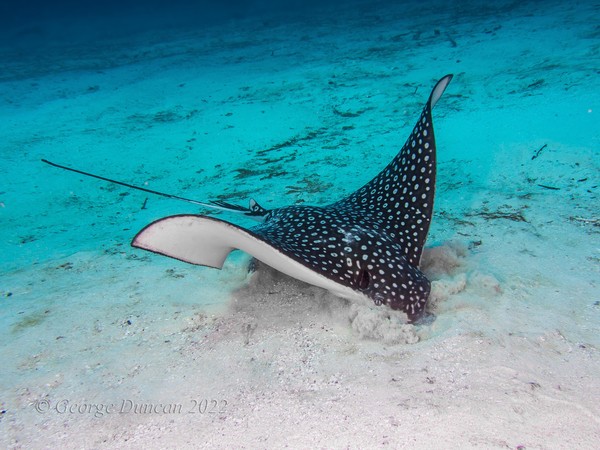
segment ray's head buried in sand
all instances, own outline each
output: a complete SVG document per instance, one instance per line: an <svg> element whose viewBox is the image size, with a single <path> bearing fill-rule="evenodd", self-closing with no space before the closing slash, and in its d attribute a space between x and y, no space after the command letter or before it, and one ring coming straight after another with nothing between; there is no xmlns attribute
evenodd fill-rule
<svg viewBox="0 0 600 450"><path fill-rule="evenodd" d="M244 228L226 221L203 215L178 215L162 218L148 225L136 235L132 242L133 246L193 264L220 268L231 251L238 249L248 253L260 261L286 274L310 284L324 288L339 296L351 299L364 299L404 312L412 322L423 315L432 286L419 267L420 261L432 218L436 175L436 150L432 117L433 108L452 79L452 75L447 75L437 82L404 146L388 165L369 182L347 197L326 206L290 206L267 210L252 199L248 208L219 201L201 202L124 183L44 161L54 166L147 192L245 215L259 221L256 227Z"/></svg>

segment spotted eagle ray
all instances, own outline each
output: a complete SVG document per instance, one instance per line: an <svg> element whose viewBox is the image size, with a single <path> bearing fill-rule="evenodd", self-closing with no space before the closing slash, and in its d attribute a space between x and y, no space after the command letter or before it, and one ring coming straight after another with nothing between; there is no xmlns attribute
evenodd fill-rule
<svg viewBox="0 0 600 450"><path fill-rule="evenodd" d="M223 220L203 215L182 214L161 218L142 229L131 242L132 246L193 264L221 269L227 256L237 248L283 273L346 298L368 298L377 305L385 304L393 309L403 311L412 322L423 314L432 285L418 267L432 218L436 175L436 149L432 119L432 110L451 80L453 75L446 75L435 85L410 136L398 154L375 178L347 197L324 207L295 205L267 210L251 199L248 208L221 201L201 202L121 182L43 160L47 164L135 189L204 206L240 213L262 222L251 228L244 228Z"/></svg>

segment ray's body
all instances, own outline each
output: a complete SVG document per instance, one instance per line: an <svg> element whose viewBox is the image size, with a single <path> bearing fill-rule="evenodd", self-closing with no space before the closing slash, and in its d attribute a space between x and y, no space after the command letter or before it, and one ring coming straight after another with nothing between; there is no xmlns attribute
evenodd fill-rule
<svg viewBox="0 0 600 450"><path fill-rule="evenodd" d="M375 178L347 197L327 206L288 206L267 211L252 199L248 208L219 201L201 202L146 189L44 161L48 164L155 194L243 214L262 221L258 226L247 229L222 220L202 215L176 215L157 220L141 230L132 242L133 246L194 264L221 268L230 251L237 249L245 251L261 261L291 276L349 298L361 297L403 311L412 321L423 314L430 291L430 283L419 269L419 263L431 221L434 200L436 171L436 149L431 111L453 77L448 74L436 84L411 134L398 154Z"/></svg>

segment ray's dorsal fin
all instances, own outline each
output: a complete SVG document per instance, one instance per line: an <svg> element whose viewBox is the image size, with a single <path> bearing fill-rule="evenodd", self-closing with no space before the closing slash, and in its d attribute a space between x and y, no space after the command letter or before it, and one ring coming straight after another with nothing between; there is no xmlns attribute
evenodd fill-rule
<svg viewBox="0 0 600 450"><path fill-rule="evenodd" d="M248 209L240 206L217 200L215 201L203 202L179 196L158 191L105 177L88 172L55 163L45 159L41 159L42 162L51 166L90 177L98 179L114 184L160 196L181 201L209 208L223 210L230 212L243 214L261 222L269 211L262 207L252 198Z"/></svg>
<svg viewBox="0 0 600 450"><path fill-rule="evenodd" d="M446 75L437 82L410 136L396 157L373 179L351 195L331 205L340 212L357 213L364 216L364 220L387 234L402 247L409 263L418 267L431 220L434 200L436 173L436 149L431 111L452 79L452 75Z"/></svg>

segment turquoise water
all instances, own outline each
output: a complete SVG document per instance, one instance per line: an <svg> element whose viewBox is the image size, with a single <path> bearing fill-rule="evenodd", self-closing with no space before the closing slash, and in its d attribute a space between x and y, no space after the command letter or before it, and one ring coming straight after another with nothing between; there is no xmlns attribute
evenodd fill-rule
<svg viewBox="0 0 600 450"><path fill-rule="evenodd" d="M430 437L473 445L545 448L571 444L584 449L599 436L598 405L587 395L597 386L600 261L598 178L600 162L600 6L596 3L526 2L474 3L373 2L272 5L267 3L190 8L184 4L81 7L66 3L55 10L4 5L0 78L0 230L2 354L2 431L4 447L104 446L101 436L109 428L113 446L172 445L191 448L193 442L218 447L246 441L249 447L277 445L380 446L379 431L351 406L353 396L367 408L375 399L388 416L381 432L393 447L404 441L410 414L396 405L410 403L418 414L426 414L426 405L437 411L414 428L448 420L448 432L438 429ZM217 199L245 205L251 197L267 208L296 204L328 204L356 190L380 171L403 145L435 81L448 72L456 76L433 112L439 161L436 206L427 246L447 249L427 260L436 288L431 304L433 323L392 333L377 331L379 316L360 326L335 298L325 301L309 287L271 273L247 275L247 256L234 253L223 271L195 267L133 249L128 244L140 229L163 215L204 212L249 227L250 220L127 189L52 168L42 158L145 187L203 201ZM226 397L234 408L190 428L182 419L169 426L163 417L66 415L37 413L38 400L119 401L133 396L150 402L208 390ZM411 394L388 402L389 382L368 378L368 370L386 374L397 364L409 371L406 380L421 379L421 369L438 370L434 408L425 393L407 381L400 391ZM522 380L513 399L524 412L505 411L501 406L479 413L474 405L499 401L512 384L506 380ZM342 406L328 417L337 424L349 416L345 437L331 437L321 422L328 415L319 409L330 401ZM559 404L566 412L555 436L544 428ZM458 379L471 390L462 401L452 397ZM270 441L261 440L273 419L284 415ZM310 410L316 422L296 423ZM340 339L332 340L323 330L330 326ZM135 445L122 440L124 435L137 437ZM461 419L478 424L479 435ZM447 375L458 364L462 375ZM427 436L414 443L428 448ZM225 433L211 444L203 439Z"/></svg>

